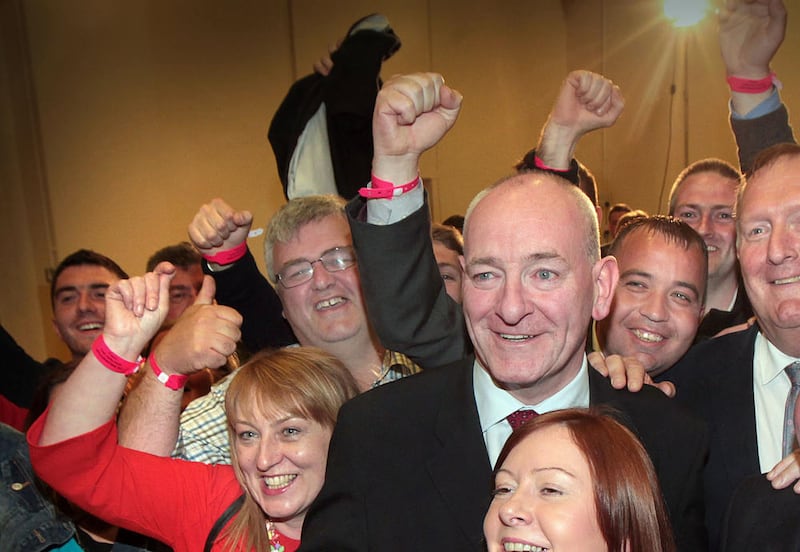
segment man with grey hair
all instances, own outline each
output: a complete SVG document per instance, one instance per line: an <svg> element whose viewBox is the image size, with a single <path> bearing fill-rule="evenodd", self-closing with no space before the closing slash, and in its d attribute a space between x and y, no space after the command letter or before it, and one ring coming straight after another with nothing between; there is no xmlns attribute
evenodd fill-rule
<svg viewBox="0 0 800 552"><path fill-rule="evenodd" d="M358 397L343 407L330 445L325 485L305 520L301 550L453 549L483 551L482 520L489 500L492 466L518 418L569 407L609 404L643 441L657 468L681 550L704 550L700 478L705 450L705 430L652 387L637 393L613 389L607 379L588 367L584 347L589 320L607 315L618 274L614 258L599 259L599 229L593 204L574 186L552 173L534 171L508 177L474 199L465 220L463 268L463 312L475 355ZM420 154L437 143L454 123L461 105L461 95L446 85L440 75L426 73L394 77L378 95L373 125L375 140L372 187L365 190L368 221L411 208L408 216L394 224L408 231L421 258L411 266L396 266L397 275L421 290L436 277L429 238L429 220L417 174ZM381 232L383 227L358 220L366 201L358 197L347 208L355 232ZM369 262L398 262L380 248L371 251ZM372 265L361 263L362 275L367 279ZM425 266L424 274L411 274Z"/></svg>
<svg viewBox="0 0 800 552"><path fill-rule="evenodd" d="M206 267L217 277L219 287L226 287L239 299L226 304L239 311L243 318L243 335L248 321L258 327L246 330L251 334L270 331L262 325L265 313L254 312L251 299L265 293L277 293L284 315L300 345L318 347L336 356L350 371L362 391L418 372L419 368L402 355L386 350L377 339L369 324L362 300L359 277L348 224L343 211L344 201L336 196L309 196L291 200L277 211L270 221L265 242L265 256L269 278L275 286L274 291L260 274L246 250L246 241L253 219L251 212L236 210L219 198L201 207L189 227L189 237L207 261ZM192 402L182 414L178 431L177 416L164 416L163 412L173 410L176 393L162 386L148 373L132 404L124 410L120 441L129 447L157 454L168 454L178 442L173 456L210 463L230 463L224 408L224 394L234 374L214 386L209 394ZM137 421L152 419L145 412L162 412L158 417L166 420L162 429L156 432ZM235 280L222 278L233 273Z"/></svg>

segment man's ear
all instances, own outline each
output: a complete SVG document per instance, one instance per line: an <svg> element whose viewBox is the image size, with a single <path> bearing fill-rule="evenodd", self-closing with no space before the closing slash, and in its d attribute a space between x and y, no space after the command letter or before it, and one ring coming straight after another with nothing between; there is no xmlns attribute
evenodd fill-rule
<svg viewBox="0 0 800 552"><path fill-rule="evenodd" d="M619 272L616 258L612 256L607 256L596 262L592 271L595 290L592 315L595 320L601 320L607 316L610 310L615 291L619 278Z"/></svg>

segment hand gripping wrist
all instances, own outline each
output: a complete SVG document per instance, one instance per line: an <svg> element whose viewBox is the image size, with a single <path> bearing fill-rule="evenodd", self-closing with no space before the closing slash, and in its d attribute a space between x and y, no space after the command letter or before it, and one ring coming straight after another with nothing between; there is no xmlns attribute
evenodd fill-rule
<svg viewBox="0 0 800 552"><path fill-rule="evenodd" d="M164 385L168 388L174 390L182 390L189 376L182 374L166 374L161 370L156 361L154 353L151 353L148 358L148 362L155 377Z"/></svg>

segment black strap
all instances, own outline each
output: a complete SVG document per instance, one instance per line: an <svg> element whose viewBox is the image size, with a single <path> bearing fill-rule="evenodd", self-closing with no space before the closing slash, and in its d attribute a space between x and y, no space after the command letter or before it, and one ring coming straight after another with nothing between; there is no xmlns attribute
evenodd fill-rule
<svg viewBox="0 0 800 552"><path fill-rule="evenodd" d="M241 508L245 499L245 495L242 494L226 509L216 521L210 531L205 543L204 552L210 552L214 542L222 529L228 522Z"/></svg>

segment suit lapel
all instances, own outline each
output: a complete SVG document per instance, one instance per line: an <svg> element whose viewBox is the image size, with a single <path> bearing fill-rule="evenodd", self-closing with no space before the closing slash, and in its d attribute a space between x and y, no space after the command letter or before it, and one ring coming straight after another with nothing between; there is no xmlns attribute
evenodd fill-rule
<svg viewBox="0 0 800 552"><path fill-rule="evenodd" d="M719 392L710 394L712 402L709 411L719 420L715 425L719 428L722 450L727 451L724 456L731 481L739 481L745 475L759 473L760 469L755 421L756 417L753 390L753 367L754 345L759 328L755 326L742 334L742 339L728 349L718 360L730 368L730 373L714 382L708 382L709 386L714 385L719 386Z"/></svg>
<svg viewBox="0 0 800 552"><path fill-rule="evenodd" d="M449 511L453 514L458 525L475 550L483 550L482 521L489 503L491 487L491 468L482 435L477 409L474 398L472 378L472 357L447 368L453 375L446 379L446 387L442 390L440 407L436 420L435 431L441 447L433 453L427 467L432 483L438 490Z"/></svg>

